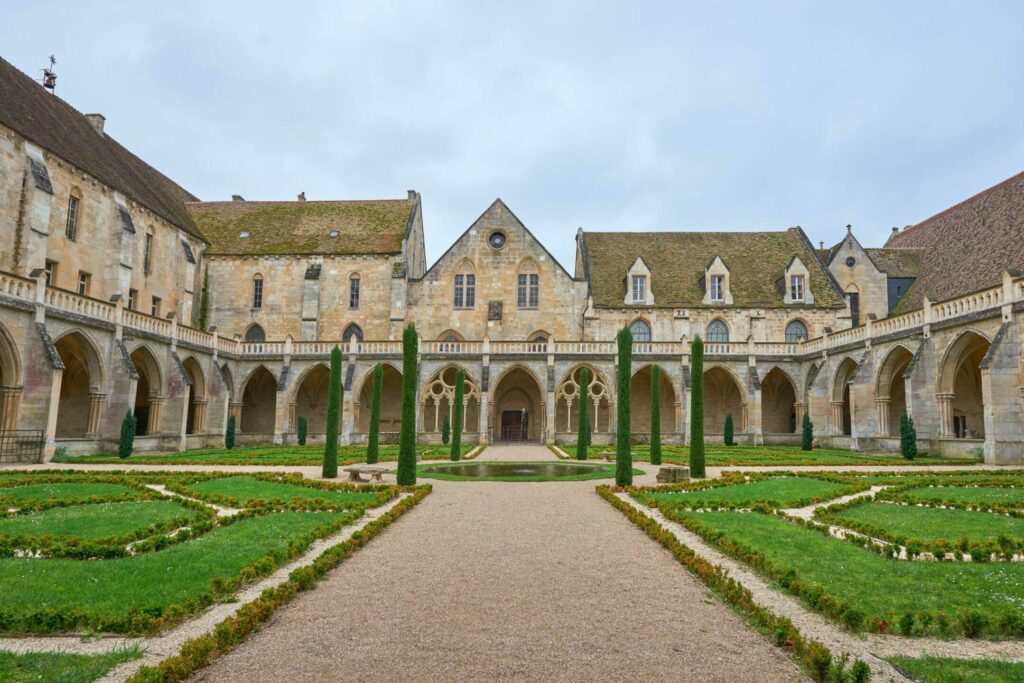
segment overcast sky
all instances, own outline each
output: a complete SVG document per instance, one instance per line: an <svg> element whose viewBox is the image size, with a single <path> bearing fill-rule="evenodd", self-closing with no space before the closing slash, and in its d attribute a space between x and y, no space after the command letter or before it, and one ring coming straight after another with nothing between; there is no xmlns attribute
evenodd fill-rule
<svg viewBox="0 0 1024 683"><path fill-rule="evenodd" d="M863 243L881 245L892 226L914 223L1024 169L1024 2L791 2L711 3L492 2L240 3L80 3L0 0L0 55L35 77L53 52L57 55L58 94L83 112L102 112L111 135L202 199L292 199L301 190L311 199L401 198L410 187L423 193L428 259L432 261L499 195L571 271L576 227L594 230L760 230L802 225L813 241L836 242L850 222Z"/></svg>

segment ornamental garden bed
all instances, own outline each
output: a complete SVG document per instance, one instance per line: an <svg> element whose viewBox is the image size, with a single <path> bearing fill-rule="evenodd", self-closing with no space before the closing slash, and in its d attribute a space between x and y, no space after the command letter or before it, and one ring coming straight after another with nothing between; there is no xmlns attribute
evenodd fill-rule
<svg viewBox="0 0 1024 683"><path fill-rule="evenodd" d="M303 446L267 446L207 449L199 449L174 453L133 455L123 460L115 455L67 456L58 461L85 464L96 464L217 465L320 466L323 461L324 445ZM338 458L339 466L366 462L366 446L344 446L339 449ZM418 445L417 451L423 459L449 459L450 446ZM380 461L397 461L398 447L393 445L380 446ZM464 457L475 448L475 444L462 445L461 451Z"/></svg>
<svg viewBox="0 0 1024 683"><path fill-rule="evenodd" d="M869 489L869 485L850 479L827 474L815 474L801 475L782 472L776 473L733 475L717 480L692 482L681 486L633 489L633 496L644 504L664 507L747 509L757 506L767 506L775 508L801 507Z"/></svg>
<svg viewBox="0 0 1024 683"><path fill-rule="evenodd" d="M38 653L16 654L9 652L0 651L0 680L18 683L84 683L101 678L121 663L141 658L142 650L132 647L103 654L93 655L62 653Z"/></svg>
<svg viewBox="0 0 1024 683"><path fill-rule="evenodd" d="M773 446L731 446L707 445L705 459L708 467L741 466L859 465L894 465L898 466L921 465L947 465L962 466L980 462L972 458L946 458L919 456L913 460L905 460L897 454L868 454L846 450L817 448L806 452L797 447ZM689 450L687 446L663 445L663 462L673 464L688 464ZM649 446L635 445L632 449L634 459L640 461L650 461ZM599 459L602 451L609 450L610 446L591 446L588 450L588 459ZM571 456L575 456L575 448L571 445L562 447Z"/></svg>
<svg viewBox="0 0 1024 683"><path fill-rule="evenodd" d="M307 503L322 508L344 509L367 504L380 505L391 499L396 494L393 487L379 486L373 489L363 488L348 485L306 480L300 475L255 474L244 476L222 476L189 483L178 483L169 485L170 490L217 504L236 507L244 505L252 506L271 501L279 501L286 504L302 504Z"/></svg>

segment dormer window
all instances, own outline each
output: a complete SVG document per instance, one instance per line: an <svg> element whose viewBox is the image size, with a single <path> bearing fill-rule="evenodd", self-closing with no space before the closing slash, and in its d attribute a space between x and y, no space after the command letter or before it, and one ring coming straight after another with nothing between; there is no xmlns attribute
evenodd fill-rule
<svg viewBox="0 0 1024 683"><path fill-rule="evenodd" d="M790 295L792 300L797 301L804 301L804 275L792 275L790 278Z"/></svg>
<svg viewBox="0 0 1024 683"><path fill-rule="evenodd" d="M646 276L642 275L634 275L632 278L632 285L631 289L633 302L638 303L644 303L646 299Z"/></svg>
<svg viewBox="0 0 1024 683"><path fill-rule="evenodd" d="M724 275L711 275L711 287L710 285L711 299L714 301L724 301Z"/></svg>
<svg viewBox="0 0 1024 683"><path fill-rule="evenodd" d="M794 256L786 268L782 282L784 289L784 303L806 305L814 303L814 297L808 286L810 273L802 261L798 256Z"/></svg>
<svg viewBox="0 0 1024 683"><path fill-rule="evenodd" d="M637 257L627 272L623 285L625 289L624 304L629 305L640 305L651 306L655 305L654 296L652 289L652 272L642 257Z"/></svg>
<svg viewBox="0 0 1024 683"><path fill-rule="evenodd" d="M716 255L706 267L704 274L704 295L702 301L703 305L726 306L734 304L731 290L731 275L730 270L721 257Z"/></svg>

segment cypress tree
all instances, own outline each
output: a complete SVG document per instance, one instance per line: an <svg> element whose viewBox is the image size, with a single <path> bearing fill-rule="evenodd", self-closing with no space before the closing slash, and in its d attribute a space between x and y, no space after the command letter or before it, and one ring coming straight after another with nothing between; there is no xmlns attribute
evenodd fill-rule
<svg viewBox="0 0 1024 683"><path fill-rule="evenodd" d="M122 421L120 432L119 449L118 453L121 459L125 459L129 457L133 451L137 422L135 417L130 410L128 411Z"/></svg>
<svg viewBox="0 0 1024 683"><path fill-rule="evenodd" d="M450 457L452 461L457 461L461 459L461 442L463 421L464 401L465 371L459 368L456 373L456 381L453 412L453 432Z"/></svg>
<svg viewBox="0 0 1024 683"><path fill-rule="evenodd" d="M813 449L813 440L814 436L813 431L813 425L808 414L805 410L802 421L802 431L801 446L802 450L809 451Z"/></svg>
<svg viewBox="0 0 1024 683"><path fill-rule="evenodd" d="M623 328L618 334L617 398L618 404L616 438L616 486L627 486L632 484L631 423L631 413L630 398L632 336L628 328Z"/></svg>
<svg viewBox="0 0 1024 683"><path fill-rule="evenodd" d="M900 416L900 437L901 453L904 458L908 460L913 460L917 453L916 434L916 428L905 409Z"/></svg>
<svg viewBox="0 0 1024 683"><path fill-rule="evenodd" d="M695 478L702 478L706 476L705 465L703 388L703 343L699 335L693 339L691 351L691 384L690 447L689 451L690 471L691 476Z"/></svg>
<svg viewBox="0 0 1024 683"><path fill-rule="evenodd" d="M338 429L341 395L341 374L342 354L340 348L335 346L331 353L328 392L326 439L322 472L323 478L333 478L337 476L338 436Z"/></svg>
<svg viewBox="0 0 1024 683"><path fill-rule="evenodd" d="M410 324L405 329L403 336L402 410L399 445L397 483L403 486L416 485L416 427L415 420L418 338L414 324Z"/></svg>
<svg viewBox="0 0 1024 683"><path fill-rule="evenodd" d="M443 420L442 429L442 441L443 445L449 445L451 436L451 428L450 421L448 415L445 415Z"/></svg>
<svg viewBox="0 0 1024 683"><path fill-rule="evenodd" d="M234 448L235 443L236 419L234 415L228 417L225 435L225 448L230 450Z"/></svg>
<svg viewBox="0 0 1024 683"><path fill-rule="evenodd" d="M379 429L381 405L381 400L383 376L383 369L380 363L375 365L373 372L370 425L370 431L368 436L367 459L367 464L376 464L379 460Z"/></svg>
<svg viewBox="0 0 1024 683"><path fill-rule="evenodd" d="M734 438L734 428L733 419L731 413L727 413L724 425L724 442L726 446L731 446L735 445Z"/></svg>
<svg viewBox="0 0 1024 683"><path fill-rule="evenodd" d="M299 445L306 445L308 433L308 419L304 416L299 416L297 419L297 439Z"/></svg>
<svg viewBox="0 0 1024 683"><path fill-rule="evenodd" d="M651 416L650 461L652 465L661 465L662 461L661 436L660 403L660 378L661 372L659 366L655 364L651 368L651 394L650 399L651 409Z"/></svg>
<svg viewBox="0 0 1024 683"><path fill-rule="evenodd" d="M580 460L586 460L588 457L588 452L590 437L590 425L588 408L590 377L588 368L584 367L580 369L579 380L580 393L578 409L577 439L576 458Z"/></svg>

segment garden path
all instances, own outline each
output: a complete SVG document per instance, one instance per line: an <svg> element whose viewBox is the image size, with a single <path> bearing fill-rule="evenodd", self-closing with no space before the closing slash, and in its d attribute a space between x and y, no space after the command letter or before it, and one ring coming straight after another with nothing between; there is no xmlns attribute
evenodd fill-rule
<svg viewBox="0 0 1024 683"><path fill-rule="evenodd" d="M392 680L608 680L793 681L806 679L782 653L749 627L674 559L594 493L594 481L529 483L431 481L435 490L419 506L325 578L316 588L280 610L263 630L200 673L201 681ZM541 460L555 457L542 446L492 446L480 457L490 460Z"/></svg>

